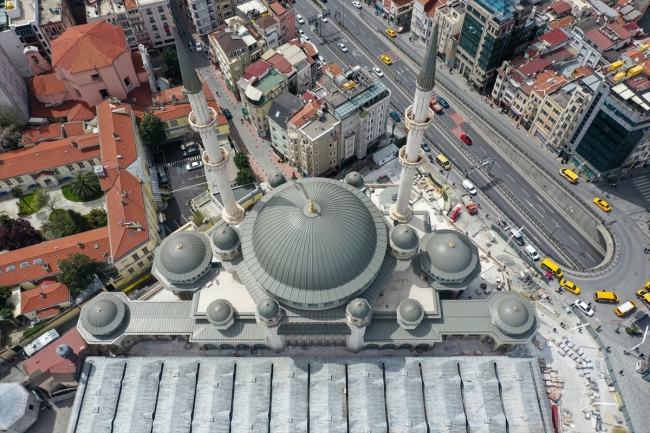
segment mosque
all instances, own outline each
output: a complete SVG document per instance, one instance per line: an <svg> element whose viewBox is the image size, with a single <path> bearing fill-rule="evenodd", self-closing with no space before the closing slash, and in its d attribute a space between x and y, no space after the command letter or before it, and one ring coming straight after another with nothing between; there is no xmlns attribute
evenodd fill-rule
<svg viewBox="0 0 650 433"><path fill-rule="evenodd" d="M202 137L205 148L202 159L208 176L214 179L224 204L220 222L208 231L180 230L166 237L156 250L152 272L169 293L170 300L130 300L122 293L103 293L83 307L77 327L89 345L120 352L140 341L173 340L197 343L205 350L236 350L263 349L281 351L291 346L342 346L353 352L366 349L393 349L428 350L444 340L478 340L490 343L493 349L506 351L531 340L539 326L534 307L516 292L497 292L483 300L455 300L456 295L478 277L482 270L479 249L466 235L450 229L425 230L416 225L409 199L415 173L425 158L419 145L434 113L427 107L435 76L436 43L430 46L418 79L414 103L405 113L412 129L399 157L403 169L400 184L379 193L367 187L359 173L350 173L343 182L320 177L287 181L279 172L268 178L269 191L248 213L236 204L225 170L229 152L218 145L215 132L216 112L207 106L198 77L174 28L185 90L193 107L189 123Z"/></svg>

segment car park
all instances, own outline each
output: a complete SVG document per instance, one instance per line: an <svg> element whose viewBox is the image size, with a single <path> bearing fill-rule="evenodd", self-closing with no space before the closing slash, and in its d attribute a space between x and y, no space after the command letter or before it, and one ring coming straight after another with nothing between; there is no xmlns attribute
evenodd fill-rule
<svg viewBox="0 0 650 433"><path fill-rule="evenodd" d="M356 8L361 9L362 7L361 3L358 1L353 1L352 3Z"/></svg>
<svg viewBox="0 0 650 433"><path fill-rule="evenodd" d="M345 53L349 52L348 51L347 47L342 43L339 43L337 44L340 49Z"/></svg>
<svg viewBox="0 0 650 433"><path fill-rule="evenodd" d="M569 281L565 279L561 279L559 282L560 287L574 294L578 295L580 292L580 288L570 281Z"/></svg>
<svg viewBox="0 0 650 433"><path fill-rule="evenodd" d="M467 145L472 145L473 141L472 140L467 134L463 133L462 135L461 133L460 139Z"/></svg>
<svg viewBox="0 0 650 433"><path fill-rule="evenodd" d="M192 171L197 170L203 167L203 163L200 161L194 161L186 165L186 170L188 171Z"/></svg>
<svg viewBox="0 0 650 433"><path fill-rule="evenodd" d="M576 307L589 317L592 317L594 314L594 312L590 306L586 303L582 301L578 300L577 300L572 304Z"/></svg>
<svg viewBox="0 0 650 433"><path fill-rule="evenodd" d="M396 111L391 111L389 114L390 117L396 122L400 122L401 120L400 116L399 115Z"/></svg>
<svg viewBox="0 0 650 433"><path fill-rule="evenodd" d="M189 157L194 156L199 154L199 152L198 148L190 148L184 151L183 150L182 156L186 158Z"/></svg>
<svg viewBox="0 0 650 433"><path fill-rule="evenodd" d="M392 60L389 56L385 55L381 55L380 58L386 65L390 65L392 64Z"/></svg>
<svg viewBox="0 0 650 433"><path fill-rule="evenodd" d="M608 202L600 198L596 197L593 199L593 203L599 208L605 212L609 212L611 211L611 207L608 203Z"/></svg>
<svg viewBox="0 0 650 433"><path fill-rule="evenodd" d="M385 33L389 36L393 38L397 36L397 33L392 29L389 28L385 30Z"/></svg>
<svg viewBox="0 0 650 433"><path fill-rule="evenodd" d="M442 97L438 97L437 99L438 103L440 103L445 109L450 108L450 106L448 102L443 98Z"/></svg>
<svg viewBox="0 0 650 433"><path fill-rule="evenodd" d="M299 24L304 24L305 22L302 16L300 15L296 15L296 19Z"/></svg>
<svg viewBox="0 0 650 433"><path fill-rule="evenodd" d="M535 248L530 245L526 245L524 249L525 251L532 260L535 261L539 260L539 256Z"/></svg>
<svg viewBox="0 0 650 433"><path fill-rule="evenodd" d="M384 76L383 72L378 68L377 67L373 67L373 71L377 77L381 77L380 78Z"/></svg>
<svg viewBox="0 0 650 433"><path fill-rule="evenodd" d="M477 193L477 191L475 187L471 181L467 179L464 179L462 183L462 187L468 192L472 195L476 195Z"/></svg>
<svg viewBox="0 0 650 433"><path fill-rule="evenodd" d="M426 141L422 141L421 146L421 147L425 152L429 152L432 150Z"/></svg>

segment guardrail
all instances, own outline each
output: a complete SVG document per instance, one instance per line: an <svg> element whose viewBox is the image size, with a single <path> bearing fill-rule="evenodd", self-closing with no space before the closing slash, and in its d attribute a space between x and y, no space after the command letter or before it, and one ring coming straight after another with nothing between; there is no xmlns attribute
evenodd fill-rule
<svg viewBox="0 0 650 433"><path fill-rule="evenodd" d="M575 275L585 277L592 277L606 275L617 265L620 258L620 242L617 236L603 218L596 214L589 208L588 204L561 182L554 182L576 202L581 204L585 211L602 224L612 238L614 251L609 261L591 269L587 270L568 249L561 244L549 232L498 179L488 175L505 195L518 207L527 218L534 222L541 232L562 252L575 268L572 270ZM440 80L436 80L436 84L442 87L459 101L478 118L492 129L533 164L540 169L553 180L555 179L551 172L541 166L520 146L516 143L481 113L475 110L471 104L451 88ZM340 27L345 34L355 41L360 48L364 51L375 64L380 65L375 56L358 37L347 29L341 22L337 20ZM450 140L458 146L473 163L478 163L478 159L460 144L458 140L441 121L434 118L441 130L453 140ZM402 82L400 77L388 70L384 70L384 74L388 75L408 96L413 96L413 92ZM402 48L395 39L385 36L387 40L397 48L410 60L420 68L422 63ZM380 34L384 33L374 22L361 11L359 16ZM433 143L431 137L425 134L431 143Z"/></svg>

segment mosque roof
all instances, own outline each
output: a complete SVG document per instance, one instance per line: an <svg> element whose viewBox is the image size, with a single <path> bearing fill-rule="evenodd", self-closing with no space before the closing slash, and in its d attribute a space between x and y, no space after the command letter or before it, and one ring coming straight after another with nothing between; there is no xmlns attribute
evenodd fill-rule
<svg viewBox="0 0 650 433"><path fill-rule="evenodd" d="M220 250L225 251L230 251L235 249L239 245L240 241L239 235L235 229L228 225L226 225L216 229L212 234L212 241L215 247Z"/></svg>
<svg viewBox="0 0 650 433"><path fill-rule="evenodd" d="M154 259L154 263L158 271L171 281L179 282L191 280L201 275L205 270L212 258L212 251L207 237L201 233L190 231L183 231L174 233L166 238L157 249Z"/></svg>
<svg viewBox="0 0 650 433"><path fill-rule="evenodd" d="M465 282L475 277L480 270L480 265L478 249L466 236L453 230L438 230L426 235L420 243L420 267L428 274L438 281L444 283L458 283Z"/></svg>

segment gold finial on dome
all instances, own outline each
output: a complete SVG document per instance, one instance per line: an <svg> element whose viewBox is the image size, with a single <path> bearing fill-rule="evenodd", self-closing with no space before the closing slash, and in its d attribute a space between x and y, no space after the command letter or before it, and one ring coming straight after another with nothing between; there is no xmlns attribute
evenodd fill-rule
<svg viewBox="0 0 650 433"><path fill-rule="evenodd" d="M182 249L182 244L178 243L176 248L178 249Z"/></svg>
<svg viewBox="0 0 650 433"><path fill-rule="evenodd" d="M452 242L450 242L449 245L450 248L454 248L455 246L456 245Z"/></svg>
<svg viewBox="0 0 650 433"><path fill-rule="evenodd" d="M408 232L408 230L409 232L408 227L404 227L403 230L403 232Z"/></svg>
<svg viewBox="0 0 650 433"><path fill-rule="evenodd" d="M316 211L316 209L314 203L312 199L310 199L309 202L310 203L309 206L308 211L311 213L315 213Z"/></svg>

